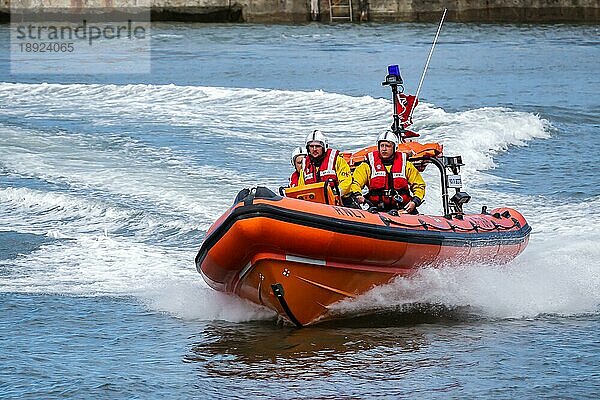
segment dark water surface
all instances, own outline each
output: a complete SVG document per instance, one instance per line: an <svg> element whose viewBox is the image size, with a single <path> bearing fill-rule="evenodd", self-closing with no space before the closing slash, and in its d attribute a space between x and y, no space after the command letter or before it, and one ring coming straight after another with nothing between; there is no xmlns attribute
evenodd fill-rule
<svg viewBox="0 0 600 400"><path fill-rule="evenodd" d="M431 24L282 26L154 24L152 34L152 75L9 75L8 26L0 26L0 316L0 398L480 398L596 398L600 396L600 259L598 219L600 204L597 150L600 146L600 43L598 26L446 24L424 85L414 127L426 141L442 141L448 155L461 154L467 165L462 178L473 199L469 207L507 205L522 211L534 229L528 249L509 265L459 265L425 270L411 281L399 281L339 307L355 316L374 309L379 312L299 330L283 325L270 312L208 289L194 268L193 259L210 224L229 206L240 188L263 184L275 188L286 181L289 171L288 153L314 127L326 131L334 148L353 149L371 143L377 133L389 125L388 93L380 84L389 63L401 64L407 90L414 93L437 26ZM437 213L439 184L426 172L429 188L422 212Z"/></svg>

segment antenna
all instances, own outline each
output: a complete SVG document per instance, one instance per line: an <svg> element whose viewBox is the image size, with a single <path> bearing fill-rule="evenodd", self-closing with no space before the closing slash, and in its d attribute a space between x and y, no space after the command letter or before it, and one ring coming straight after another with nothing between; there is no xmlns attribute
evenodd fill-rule
<svg viewBox="0 0 600 400"><path fill-rule="evenodd" d="M432 55L440 33L447 11L445 7L433 42L423 71L415 96L418 100L421 88L428 68ZM409 118L411 118L414 111L414 107L410 112Z"/></svg>

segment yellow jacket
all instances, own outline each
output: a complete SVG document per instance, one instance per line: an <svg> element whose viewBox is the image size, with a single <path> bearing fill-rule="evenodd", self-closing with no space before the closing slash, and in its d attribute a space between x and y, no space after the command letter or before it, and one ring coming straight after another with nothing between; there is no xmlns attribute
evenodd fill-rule
<svg viewBox="0 0 600 400"><path fill-rule="evenodd" d="M406 177L413 197L417 197L422 201L424 198L426 185L421 175L414 165L408 161L406 163ZM358 166L354 171L353 175L353 179L350 191L352 193L360 193L363 187L368 186L370 182L371 173L371 169L369 162L365 161ZM392 165L385 165L386 169L389 173Z"/></svg>
<svg viewBox="0 0 600 400"><path fill-rule="evenodd" d="M336 160L335 169L338 180L338 186L340 190L341 195L344 196L350 193L351 186L353 182L352 175L349 165L341 155L338 155ZM305 185L304 176L304 171L300 170L300 176L298 182L298 186ZM316 167L316 171L318 174L318 167Z"/></svg>

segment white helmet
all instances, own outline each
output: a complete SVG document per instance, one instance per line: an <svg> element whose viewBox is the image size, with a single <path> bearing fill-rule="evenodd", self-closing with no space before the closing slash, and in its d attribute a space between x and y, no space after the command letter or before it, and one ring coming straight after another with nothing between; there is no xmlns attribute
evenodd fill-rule
<svg viewBox="0 0 600 400"><path fill-rule="evenodd" d="M299 146L295 148L294 148L291 154L291 162L292 166L295 166L295 161L298 156L303 155L307 155L307 153L306 149L300 146Z"/></svg>
<svg viewBox="0 0 600 400"><path fill-rule="evenodd" d="M379 135L377 138L377 147L381 141L386 141L391 142L394 144L394 148L398 147L399 141L398 135L393 132L389 130L387 130Z"/></svg>
<svg viewBox="0 0 600 400"><path fill-rule="evenodd" d="M313 132L308 134L305 140L307 150L310 143L315 142L316 142L320 143L322 147L326 150L328 149L328 141L325 135L319 130L314 130Z"/></svg>

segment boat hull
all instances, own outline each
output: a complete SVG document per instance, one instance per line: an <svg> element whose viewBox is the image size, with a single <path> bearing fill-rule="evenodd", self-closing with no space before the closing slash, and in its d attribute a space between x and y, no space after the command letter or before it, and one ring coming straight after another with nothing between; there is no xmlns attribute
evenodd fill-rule
<svg viewBox="0 0 600 400"><path fill-rule="evenodd" d="M302 327L330 317L329 306L341 300L357 296L375 287L389 282L398 276L409 276L424 266L440 266L450 263L466 263L472 261L501 263L513 260L527 245L530 229L522 215L512 209L497 209L488 214L466 215L461 219L416 215L391 216L386 213L376 213L279 197L266 189L248 195L240 200L211 227L196 259L196 267L211 288L233 294L269 308L296 325Z"/></svg>

